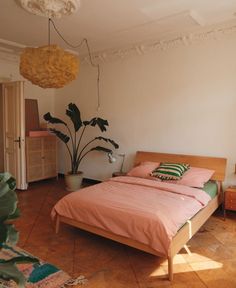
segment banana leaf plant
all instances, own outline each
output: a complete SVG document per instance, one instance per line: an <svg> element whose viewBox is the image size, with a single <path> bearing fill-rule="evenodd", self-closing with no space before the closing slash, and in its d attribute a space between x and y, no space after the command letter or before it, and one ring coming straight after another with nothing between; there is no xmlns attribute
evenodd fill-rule
<svg viewBox="0 0 236 288"><path fill-rule="evenodd" d="M38 263L38 259L33 257L27 256L20 256L11 258L7 260L1 259L1 251L4 247L11 246L16 244L18 240L19 234L12 223L12 221L20 216L20 212L17 206L17 196L15 192L16 183L14 178L8 173L2 173L0 176L0 279L7 280L14 280L18 285L18 287L25 287L24 285L26 280L23 274L17 268L16 264L25 263Z"/></svg>
<svg viewBox="0 0 236 288"><path fill-rule="evenodd" d="M107 126L109 126L108 121L98 117L95 117L90 120L82 121L81 116L80 109L73 103L68 104L68 109L66 109L66 114L74 125L72 130L67 123L60 119L52 116L49 112L44 115L44 120L51 124L60 124L65 126L68 133L68 135L54 128L48 129L54 134L66 145L70 158L71 165L71 169L70 174L78 174L78 170L81 162L87 154L93 151L100 151L106 153L113 153L112 149L102 146L95 146L91 145L99 141L106 142L114 148L118 150L119 146L114 140L100 136L96 137L91 140L86 144L82 146L82 140L86 130L88 126L98 127L102 133L107 130ZM68 144L71 139L71 145Z"/></svg>

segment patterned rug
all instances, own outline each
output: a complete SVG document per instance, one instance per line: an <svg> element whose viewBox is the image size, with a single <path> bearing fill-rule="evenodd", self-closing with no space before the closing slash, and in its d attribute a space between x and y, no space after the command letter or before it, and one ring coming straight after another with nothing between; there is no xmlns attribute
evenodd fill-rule
<svg viewBox="0 0 236 288"><path fill-rule="evenodd" d="M67 273L52 265L48 263L44 262L39 259L41 263L37 264L21 264L17 265L18 269L22 272L27 280L25 288L56 288L77 287L86 283L87 281L84 276L80 276L76 279L72 279ZM17 247L11 247L5 246L0 252L0 259L6 260L18 256L34 256ZM0 288L18 288L17 284L13 281L4 281L0 279Z"/></svg>

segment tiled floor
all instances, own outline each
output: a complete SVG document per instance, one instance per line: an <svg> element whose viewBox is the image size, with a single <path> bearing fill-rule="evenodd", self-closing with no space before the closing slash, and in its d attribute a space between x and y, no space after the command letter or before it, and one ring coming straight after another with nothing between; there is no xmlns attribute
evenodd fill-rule
<svg viewBox="0 0 236 288"><path fill-rule="evenodd" d="M63 180L49 180L31 184L28 191L18 191L19 203L22 214L16 225L20 233L19 246L23 248L42 259L58 266L74 276L84 275L90 280L86 287L109 288L143 288L166 287L190 288L195 287L199 288L206 287L236 287L236 213L229 211L227 221L223 221L220 211L211 217L200 231L188 244L193 255L189 255L183 250L174 258L174 280L171 284L166 278L167 268L167 261L101 237L64 225L61 228L59 235L55 235L50 216L50 212L55 202L67 193L64 189Z"/></svg>

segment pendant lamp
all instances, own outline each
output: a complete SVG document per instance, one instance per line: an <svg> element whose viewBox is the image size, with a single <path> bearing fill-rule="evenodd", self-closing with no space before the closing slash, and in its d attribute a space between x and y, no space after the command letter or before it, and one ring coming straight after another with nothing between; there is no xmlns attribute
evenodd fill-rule
<svg viewBox="0 0 236 288"><path fill-rule="evenodd" d="M26 10L37 15L49 17L48 26L48 44L37 48L29 47L23 49L20 59L20 74L34 84L44 88L61 88L76 78L79 70L79 60L77 56L69 52L64 50L60 46L50 44L50 31L51 17L59 17L63 15L67 15L75 12L78 7L79 2L75 0L20 0L22 7Z"/></svg>
<svg viewBox="0 0 236 288"><path fill-rule="evenodd" d="M20 72L23 77L27 79L34 84L39 86L43 88L60 88L64 86L73 80L75 80L77 76L79 68L79 59L74 55L64 50L56 45L49 45L36 48L25 48L22 53L20 57Z"/></svg>

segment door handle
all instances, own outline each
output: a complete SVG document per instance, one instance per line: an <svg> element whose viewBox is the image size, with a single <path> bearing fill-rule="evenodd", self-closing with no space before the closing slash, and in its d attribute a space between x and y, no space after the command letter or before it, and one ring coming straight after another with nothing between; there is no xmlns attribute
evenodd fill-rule
<svg viewBox="0 0 236 288"><path fill-rule="evenodd" d="M19 138L18 139L13 141L15 142L19 143L18 144L19 149L21 149L21 137L17 137Z"/></svg>

